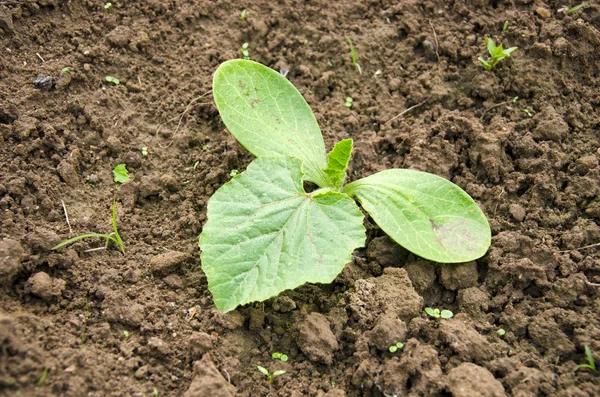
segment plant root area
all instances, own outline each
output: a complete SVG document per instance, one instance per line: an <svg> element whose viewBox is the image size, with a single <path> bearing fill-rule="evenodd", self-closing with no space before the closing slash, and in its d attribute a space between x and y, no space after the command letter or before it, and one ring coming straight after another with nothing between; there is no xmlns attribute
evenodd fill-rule
<svg viewBox="0 0 600 397"><path fill-rule="evenodd" d="M586 361L587 345L600 367L600 74L600 6L594 1L573 12L559 11L564 2L544 0L372 0L190 1L0 0L0 396L328 396L600 396L600 375L588 369L573 370ZM348 175L354 180L388 168L410 168L434 173L454 182L472 196L488 216L494 238L488 253L478 261L444 266L418 258L395 244L367 217L367 246L355 252L353 261L330 285L308 285L223 315L214 307L199 260L198 237L206 220L207 199L237 171L242 172L253 157L226 132L211 97L212 74L221 62L241 56L244 42L250 58L286 74L316 112L328 150L339 139L352 138L356 144ZM111 205L116 197L118 227L126 252L99 238L88 238L54 251L53 246L78 234L111 232ZM489 72L476 58L488 56L484 38L518 49ZM125 163L132 180L123 184L114 183L112 169ZM454 312L452 319L433 319L424 312L425 306ZM353 63L347 38L353 40L362 74ZM269 380L257 367L286 372ZM272 359L273 352L285 353L290 360ZM399 341L405 345L393 353L388 349Z"/></svg>

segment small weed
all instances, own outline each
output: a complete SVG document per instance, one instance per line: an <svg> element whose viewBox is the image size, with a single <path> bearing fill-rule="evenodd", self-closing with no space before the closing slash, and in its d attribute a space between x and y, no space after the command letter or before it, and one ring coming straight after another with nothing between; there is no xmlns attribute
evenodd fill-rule
<svg viewBox="0 0 600 397"><path fill-rule="evenodd" d="M159 392L157 388L153 388L153 397L159 397Z"/></svg>
<svg viewBox="0 0 600 397"><path fill-rule="evenodd" d="M70 73L70 71L71 71L69 67L65 67L61 69L61 73Z"/></svg>
<svg viewBox="0 0 600 397"><path fill-rule="evenodd" d="M278 359L282 361L283 362L287 362L288 360L288 356L284 353L275 352L272 354L272 358L274 359Z"/></svg>
<svg viewBox="0 0 600 397"><path fill-rule="evenodd" d="M507 31L509 26L509 22L507 21L505 21L502 29L503 32Z"/></svg>
<svg viewBox="0 0 600 397"><path fill-rule="evenodd" d="M234 176L238 175L238 171L237 169L232 169L230 172L230 176L232 177L236 177Z"/></svg>
<svg viewBox="0 0 600 397"><path fill-rule="evenodd" d="M585 3L584 3L571 7L564 5L559 9L558 8L558 12L561 12L566 14L569 15L584 7L585 7Z"/></svg>
<svg viewBox="0 0 600 397"><path fill-rule="evenodd" d="M113 233L109 234L93 233L85 234L74 237L62 242L59 244L51 248L51 250L55 250L85 238L96 237L102 238L106 239L105 250L110 242L114 242L120 248L123 255L125 255L125 251L123 242L118 232L116 220L116 198L113 202L112 211L112 219Z"/></svg>
<svg viewBox="0 0 600 397"><path fill-rule="evenodd" d="M527 109L523 109L523 111L527 116L531 118L532 116L533 118L533 115L531 111Z"/></svg>
<svg viewBox="0 0 600 397"><path fill-rule="evenodd" d="M126 168L126 164L118 164L113 170L113 172L114 182L119 183L125 183L129 181L130 179L128 171Z"/></svg>
<svg viewBox="0 0 600 397"><path fill-rule="evenodd" d="M357 62L357 54L354 46L350 38L347 38L347 42L349 43L351 55L352 63L357 69L359 72L359 74L362 74L362 70L360 65Z"/></svg>
<svg viewBox="0 0 600 397"><path fill-rule="evenodd" d="M43 372L40 378L36 384L36 386L40 386L46 381L48 374L49 368L47 367L45 367Z"/></svg>
<svg viewBox="0 0 600 397"><path fill-rule="evenodd" d="M271 385L273 384L275 378L282 375L286 373L286 371L284 370L278 370L270 374L268 370L265 368L261 366L257 366L257 368L260 372L266 376L268 380Z"/></svg>
<svg viewBox="0 0 600 397"><path fill-rule="evenodd" d="M128 339L130 335L129 331L125 330L124 329L123 334L126 340L127 339Z"/></svg>
<svg viewBox="0 0 600 397"><path fill-rule="evenodd" d="M243 43L240 50L242 54L244 59L249 60L250 58L249 49L248 51L249 43L245 42L246 43Z"/></svg>
<svg viewBox="0 0 600 397"><path fill-rule="evenodd" d="M582 364L577 365L574 369L574 371L576 371L582 368L586 368L596 372L596 369L595 362L590 349L586 344L585 347L585 352L588 363Z"/></svg>
<svg viewBox="0 0 600 397"><path fill-rule="evenodd" d="M241 11L240 16L239 15L240 20L245 20L245 19L247 15L247 10L245 9Z"/></svg>
<svg viewBox="0 0 600 397"><path fill-rule="evenodd" d="M502 60L510 56L511 53L518 49L518 47L511 47L507 49L503 48L502 44L496 46L493 40L486 37L485 40L489 54L492 58L487 60L482 57L477 58L483 65L485 70L491 70Z"/></svg>
<svg viewBox="0 0 600 397"><path fill-rule="evenodd" d="M436 308L427 307L426 309L425 307L425 312L431 317L436 318L449 319L453 317L453 312L449 310L440 310Z"/></svg>
<svg viewBox="0 0 600 397"><path fill-rule="evenodd" d="M120 84L120 80L118 78L108 75L105 78L106 81L115 85L119 85Z"/></svg>
<svg viewBox="0 0 600 397"><path fill-rule="evenodd" d="M518 95L517 97L516 95L514 98L513 96L512 103L516 103L519 99Z"/></svg>
<svg viewBox="0 0 600 397"><path fill-rule="evenodd" d="M105 3L103 8L105 9L105 10L110 8L112 7L112 3L111 2L107 2L106 5Z"/></svg>
<svg viewBox="0 0 600 397"><path fill-rule="evenodd" d="M405 345L401 342L397 342L397 343L389 347L389 351L392 353L396 353L398 350L403 348L404 346Z"/></svg>
<svg viewBox="0 0 600 397"><path fill-rule="evenodd" d="M506 334L506 330L505 330L501 328L497 330L497 334L501 337L505 335Z"/></svg>
<svg viewBox="0 0 600 397"><path fill-rule="evenodd" d="M353 102L353 98L351 97L346 97L345 102L345 106L350 109L351 107L352 109Z"/></svg>
<svg viewBox="0 0 600 397"><path fill-rule="evenodd" d="M148 156L148 147L146 146L143 146L141 149L141 153L143 157Z"/></svg>

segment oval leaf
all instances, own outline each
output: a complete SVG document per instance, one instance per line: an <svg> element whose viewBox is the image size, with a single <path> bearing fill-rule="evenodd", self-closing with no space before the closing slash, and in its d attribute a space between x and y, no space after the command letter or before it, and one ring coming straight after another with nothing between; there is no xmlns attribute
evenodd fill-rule
<svg viewBox="0 0 600 397"><path fill-rule="evenodd" d="M362 214L353 200L345 194L329 191L308 194L304 192L302 182L302 164L299 159L288 157L271 158L265 157L254 160L245 171L220 188L209 200L207 213L208 219L200 237L202 267L207 276L209 289L213 295L216 306L225 313L240 305L255 301L262 301L277 295L283 290L292 289L306 283L331 283L350 260L353 250L364 245L365 237Z"/></svg>
<svg viewBox="0 0 600 397"><path fill-rule="evenodd" d="M256 157L278 156L282 155L296 157L302 160L304 164L305 179L324 187L327 181L323 169L327 166L325 147L320 129L310 108L298 90L281 74L261 64L247 60L230 60L220 65L213 77L213 96L222 119L233 136Z"/></svg>
<svg viewBox="0 0 600 397"><path fill-rule="evenodd" d="M333 150L327 155L328 161L327 166L324 171L329 179L327 186L331 187L334 189L339 190L342 186L347 176L346 172L351 156L353 144L352 139L345 139L335 144Z"/></svg>
<svg viewBox="0 0 600 397"><path fill-rule="evenodd" d="M404 248L426 259L442 263L457 263L470 261L485 255L491 243L491 231L485 216L470 196L456 185L436 175L414 170L392 169L377 173L349 184L344 188L344 192L357 198L379 227Z"/></svg>

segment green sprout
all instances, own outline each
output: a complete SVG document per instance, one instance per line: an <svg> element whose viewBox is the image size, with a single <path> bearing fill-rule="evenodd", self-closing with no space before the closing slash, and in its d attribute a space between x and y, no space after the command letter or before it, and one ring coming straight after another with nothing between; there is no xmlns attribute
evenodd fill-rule
<svg viewBox="0 0 600 397"><path fill-rule="evenodd" d="M278 359L282 361L282 362L286 362L288 361L288 357L286 354L277 352L275 352L272 354L272 358L274 359Z"/></svg>
<svg viewBox="0 0 600 397"><path fill-rule="evenodd" d="M159 397L159 392L157 388L153 388L153 397Z"/></svg>
<svg viewBox="0 0 600 397"><path fill-rule="evenodd" d="M582 364L577 365L574 369L574 371L576 371L582 368L586 368L596 372L596 369L595 362L590 349L586 344L585 347L585 352L588 363Z"/></svg>
<svg viewBox="0 0 600 397"><path fill-rule="evenodd" d="M517 97L516 95L514 98L513 96L512 103L516 103L519 99L518 95Z"/></svg>
<svg viewBox="0 0 600 397"><path fill-rule="evenodd" d="M557 11L560 12L565 13L569 15L575 12L585 6L585 3L583 3L570 8L569 7L569 6L564 5Z"/></svg>
<svg viewBox="0 0 600 397"><path fill-rule="evenodd" d="M230 172L230 176L232 177L234 177L239 174L237 173L240 172L236 169L233 169Z"/></svg>
<svg viewBox="0 0 600 397"><path fill-rule="evenodd" d="M392 345L389 347L389 351L392 353L396 353L398 350L403 348L404 346L405 345L401 342L397 342L396 344Z"/></svg>
<svg viewBox="0 0 600 397"><path fill-rule="evenodd" d="M257 368L260 372L266 376L268 380L271 385L273 384L275 378L286 373L286 371L284 370L278 370L270 374L268 370L265 368L261 366L257 366Z"/></svg>
<svg viewBox="0 0 600 397"><path fill-rule="evenodd" d="M123 334L126 340L127 339L128 339L130 335L129 331L125 330L124 329Z"/></svg>
<svg viewBox="0 0 600 397"><path fill-rule="evenodd" d="M142 146L141 151L142 156L147 156L148 154L148 147L146 146Z"/></svg>
<svg viewBox="0 0 600 397"><path fill-rule="evenodd" d="M112 7L112 3L111 2L107 2L104 6L103 8L106 9L108 9Z"/></svg>
<svg viewBox="0 0 600 397"><path fill-rule="evenodd" d="M240 16L239 15L240 20L244 20L246 18L247 14L247 10L245 9L241 11Z"/></svg>
<svg viewBox="0 0 600 397"><path fill-rule="evenodd" d="M497 334L501 337L505 335L506 334L506 330L505 330L501 328L497 330Z"/></svg>
<svg viewBox="0 0 600 397"><path fill-rule="evenodd" d="M436 318L449 319L453 317L453 312L449 310L440 310L436 308L427 307L426 306L425 311L430 317Z"/></svg>
<svg viewBox="0 0 600 397"><path fill-rule="evenodd" d="M486 37L485 40L487 47L489 53L492 59L486 60L482 57L478 57L478 59L483 65L485 70L491 70L502 60L510 56L511 53L518 49L518 47L511 47L507 49L503 48L502 44L496 46L493 40Z"/></svg>
<svg viewBox="0 0 600 397"><path fill-rule="evenodd" d="M357 62L357 54L354 46L350 38L347 38L348 43L349 43L351 54L352 64L356 67L359 72L359 74L362 74L362 70L360 65Z"/></svg>
<svg viewBox="0 0 600 397"><path fill-rule="evenodd" d="M71 71L69 67L65 67L61 69L61 73L70 73L70 71Z"/></svg>
<svg viewBox="0 0 600 397"><path fill-rule="evenodd" d="M95 237L104 238L106 242L104 249L106 249L109 243L112 242L116 244L120 249L124 256L125 254L124 244L118 232L116 220L116 199L114 199L112 209L112 219L113 233L110 234L92 233L85 234L74 237L62 242L59 244L51 248L51 250L55 250L75 242L82 239L87 238Z"/></svg>
<svg viewBox="0 0 600 397"><path fill-rule="evenodd" d="M46 381L48 374L49 368L47 367L45 367L41 376L39 380L37 381L36 386L40 386Z"/></svg>
<svg viewBox="0 0 600 397"><path fill-rule="evenodd" d="M509 22L507 21L505 21L502 29L503 32L507 31L509 26Z"/></svg>
<svg viewBox="0 0 600 397"><path fill-rule="evenodd" d="M353 98L351 97L346 97L345 102L345 106L350 109L351 107L352 109L353 102Z"/></svg>
<svg viewBox="0 0 600 397"><path fill-rule="evenodd" d="M108 74L105 78L106 81L115 85L119 85L120 84L120 80L119 79L109 75Z"/></svg>
<svg viewBox="0 0 600 397"><path fill-rule="evenodd" d="M240 50L244 58L244 59L249 60L250 58L249 49L248 51L249 43L245 42L246 43L243 43Z"/></svg>
<svg viewBox="0 0 600 397"><path fill-rule="evenodd" d="M533 115L531 111L527 109L523 109L523 111L527 116L531 118L532 116L533 118Z"/></svg>
<svg viewBox="0 0 600 397"><path fill-rule="evenodd" d="M116 183L125 183L129 181L130 179L128 171L126 168L126 164L118 164L113 170L113 175L115 184Z"/></svg>

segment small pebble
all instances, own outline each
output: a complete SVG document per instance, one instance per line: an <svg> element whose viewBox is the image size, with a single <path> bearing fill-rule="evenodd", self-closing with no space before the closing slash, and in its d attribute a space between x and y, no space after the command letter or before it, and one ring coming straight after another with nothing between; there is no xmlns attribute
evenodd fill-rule
<svg viewBox="0 0 600 397"><path fill-rule="evenodd" d="M526 211L521 205L517 204L511 204L509 207L509 212L513 218L514 219L518 222L522 222L525 218L526 214Z"/></svg>
<svg viewBox="0 0 600 397"><path fill-rule="evenodd" d="M51 76L38 76L33 80L33 84L35 88L40 89L42 89L50 87L54 84L54 78Z"/></svg>

